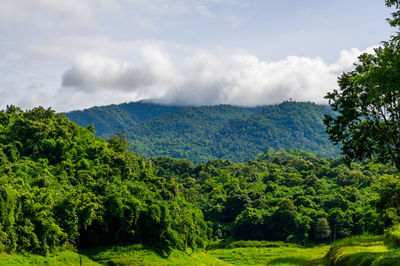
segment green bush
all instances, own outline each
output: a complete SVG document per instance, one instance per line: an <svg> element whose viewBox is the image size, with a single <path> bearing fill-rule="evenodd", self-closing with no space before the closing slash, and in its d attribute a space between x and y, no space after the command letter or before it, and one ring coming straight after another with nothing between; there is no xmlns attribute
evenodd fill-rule
<svg viewBox="0 0 400 266"><path fill-rule="evenodd" d="M400 246L400 224L397 224L385 230L384 239L384 243L390 248L399 248Z"/></svg>

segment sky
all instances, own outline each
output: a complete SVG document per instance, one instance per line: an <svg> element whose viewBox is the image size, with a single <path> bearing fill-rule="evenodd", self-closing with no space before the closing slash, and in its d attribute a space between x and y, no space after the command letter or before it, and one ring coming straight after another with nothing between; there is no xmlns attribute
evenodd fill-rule
<svg viewBox="0 0 400 266"><path fill-rule="evenodd" d="M250 106L280 103L285 100L308 101L325 104L324 94L337 88L337 77L342 73L351 70L359 55L364 52L372 53L374 48L384 40L388 40L395 31L386 21L392 11L385 6L384 0L146 0L0 0L0 110L11 104L27 110L36 106L51 107L58 112L146 99L165 104L194 105L228 104Z"/></svg>

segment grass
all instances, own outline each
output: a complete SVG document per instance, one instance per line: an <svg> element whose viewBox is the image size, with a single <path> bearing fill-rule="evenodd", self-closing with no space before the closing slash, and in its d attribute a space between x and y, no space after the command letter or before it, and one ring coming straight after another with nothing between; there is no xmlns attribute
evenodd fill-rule
<svg viewBox="0 0 400 266"><path fill-rule="evenodd" d="M99 262L100 264L113 265L228 265L230 264L217 258L203 251L198 250L196 251L188 250L185 252L175 250L167 257L161 255L150 249L146 248L141 245L132 245L130 246L108 247L93 248L87 250L83 253L93 260Z"/></svg>
<svg viewBox="0 0 400 266"><path fill-rule="evenodd" d="M330 247L328 246L319 246L311 248L308 248L285 246L279 247L269 247L271 248L263 247L259 248L255 247L250 247L226 249L217 249L207 252L218 258L231 264L238 265L311 265L324 265L325 262L324 257Z"/></svg>
<svg viewBox="0 0 400 266"><path fill-rule="evenodd" d="M254 248L281 247L300 247L300 245L291 243L287 243L280 241L255 241L251 240L245 241L236 241L232 239L228 238L228 239L219 240L215 242L210 243L207 247L207 250L222 249L244 248L249 248L253 247Z"/></svg>
<svg viewBox="0 0 400 266"><path fill-rule="evenodd" d="M99 265L99 264L91 260L87 257L83 255L79 256L79 254L71 250L65 250L63 251L56 252L47 256L43 256L32 254L8 254L0 253L0 265L60 265L58 266L67 265L80 265L80 260L82 260L82 265L88 266L95 265Z"/></svg>
<svg viewBox="0 0 400 266"><path fill-rule="evenodd" d="M346 266L358 265L363 266L372 265L376 266L381 265L383 266L400 265L400 250L396 249L390 250L384 245L382 236L371 236L365 235L361 236L348 238L338 242L331 248L325 257L331 265L341 265Z"/></svg>
<svg viewBox="0 0 400 266"><path fill-rule="evenodd" d="M304 247L294 244L280 242L258 241L241 241L225 240L212 243L207 251L198 250L174 251L167 258L141 245L119 246L92 248L81 252L82 265L297 265L302 266L325 265L361 265L386 265L400 265L400 249L389 249L384 245L382 236L362 235L341 240L331 245L322 245L311 247ZM29 254L0 254L0 265L80 265L79 254L72 250L60 250L46 257Z"/></svg>

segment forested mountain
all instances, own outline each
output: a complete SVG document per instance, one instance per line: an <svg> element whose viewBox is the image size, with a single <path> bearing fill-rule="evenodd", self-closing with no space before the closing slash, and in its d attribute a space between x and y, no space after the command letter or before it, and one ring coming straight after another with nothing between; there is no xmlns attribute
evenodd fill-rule
<svg viewBox="0 0 400 266"><path fill-rule="evenodd" d="M330 142L324 130L323 120L324 114L333 114L327 106L301 102L285 102L281 104L250 108L226 105L193 107L182 107L166 106L139 102L126 104L92 108L87 110L70 112L66 114L70 119L83 126L94 123L97 134L106 138L118 131L124 132L131 143L131 149L139 154L152 157L157 156L170 156L176 158L186 158L195 162L203 162L210 160L223 158L236 162L243 162L251 159L266 150L272 148L277 150L295 148L310 151L325 157L336 157L339 153L339 149Z"/></svg>
<svg viewBox="0 0 400 266"><path fill-rule="evenodd" d="M232 237L239 239L283 240L300 243L322 241L367 232L382 233L384 227L393 223L396 201L386 197L393 194L393 176L386 175L378 182L379 176L396 172L389 166L371 164L346 166L339 160L325 160L308 153L294 150L290 152L267 152L246 163L233 163L227 160L217 160L201 164L195 164L185 159L175 159L164 157L153 159L142 159L127 151L128 143L121 133L105 141L101 138L95 138L90 128L82 128L71 122L62 114L57 114L50 109L36 108L25 112L18 108L9 107L0 114L0 251L27 251L45 254L66 243L84 247L99 245L140 243L162 252L178 249L204 247L211 238ZM234 106L217 107L226 111L225 117ZM208 108L186 109L206 112ZM372 188L370 184L376 184L377 189Z"/></svg>
<svg viewBox="0 0 400 266"><path fill-rule="evenodd" d="M384 229L399 222L398 192L400 185L395 167L371 162L362 164L356 163L345 165L341 159L324 159L307 152L292 150L286 152L268 151L245 163L233 163L228 160L217 160L196 164L186 159L175 159L167 157L144 159L127 150L129 145L123 134L118 134L107 141L93 134L92 127L84 128L68 120L64 114L58 114L49 109L37 108L27 111L11 106L0 112L0 252L21 252L48 254L62 246L74 246L79 249L105 245L131 245L136 244L166 255L173 251L203 248L218 239L255 240L277 240L303 244L312 243L328 243L333 240L363 233L383 233ZM233 106L218 106L219 112L215 112L210 108L185 108L177 112L188 112L196 119L201 119L200 111L213 114L210 123L230 116ZM261 111L241 109L243 119L250 121L265 112L272 113L275 107L287 108L287 113L298 113L295 107L305 105L311 108L323 108L315 105L289 103L265 109ZM294 120L285 120L285 115L275 118L285 125Z"/></svg>
<svg viewBox="0 0 400 266"><path fill-rule="evenodd" d="M182 108L177 106L169 106L153 104L149 102L141 101L140 102L122 103L122 104L97 107L98 106L87 109L74 111L67 113L68 118L82 126L86 126L92 123L95 125L96 133L99 136L106 138L110 137L119 131L124 131L134 125L157 117L165 113L178 110Z"/></svg>

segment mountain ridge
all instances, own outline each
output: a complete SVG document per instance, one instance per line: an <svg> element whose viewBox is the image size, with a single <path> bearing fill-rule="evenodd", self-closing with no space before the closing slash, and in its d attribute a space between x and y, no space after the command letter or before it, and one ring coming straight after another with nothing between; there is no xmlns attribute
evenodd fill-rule
<svg viewBox="0 0 400 266"><path fill-rule="evenodd" d="M131 143L131 149L140 155L152 157L163 156L169 156L177 158L186 158L196 162L203 162L215 159L228 159L238 163L249 160L268 149L302 149L313 152L325 157L336 157L339 153L339 149L330 142L323 123L324 114L334 114L328 106L307 102L299 102L287 101L280 104L269 105L254 107L243 107L230 105L190 106L177 106L163 105L146 102L136 102L100 107L96 107L80 111L74 111L66 114L71 120L83 126L93 123L98 136L108 138L119 131L123 132Z"/></svg>

